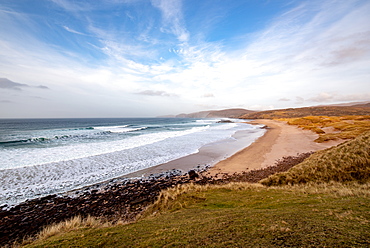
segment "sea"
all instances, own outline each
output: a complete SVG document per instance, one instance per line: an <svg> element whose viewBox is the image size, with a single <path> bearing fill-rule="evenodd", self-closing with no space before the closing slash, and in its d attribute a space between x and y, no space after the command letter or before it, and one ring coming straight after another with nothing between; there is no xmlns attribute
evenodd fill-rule
<svg viewBox="0 0 370 248"><path fill-rule="evenodd" d="M52 194L58 194L126 175L133 172L168 162L198 152L201 147L217 142L228 141L235 139L233 135L239 131L247 132L251 143L265 132L260 127L236 121L231 123L219 123L220 119L160 118L97 118L95 119L0 119L0 206L5 207L13 206L27 200Z"/></svg>

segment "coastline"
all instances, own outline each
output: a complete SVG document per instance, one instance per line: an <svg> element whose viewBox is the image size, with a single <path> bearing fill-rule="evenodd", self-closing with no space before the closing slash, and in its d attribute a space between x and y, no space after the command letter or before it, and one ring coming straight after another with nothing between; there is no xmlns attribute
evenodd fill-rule
<svg viewBox="0 0 370 248"><path fill-rule="evenodd" d="M336 143L318 144L313 141L316 137L314 133L280 122L269 120L258 120L249 122L255 125L267 125L266 132L256 140L245 143L248 134L242 131L235 133L233 138L202 147L200 152L142 171L134 177L134 173L115 179L79 189L74 196L66 194L52 195L27 201L7 210L0 210L0 233L4 234L0 241L0 245L8 244L29 235L34 235L46 225L59 222L77 215L84 217L89 215L117 221L132 221L150 204L157 198L161 190L190 182L198 184L223 184L231 181L256 182L278 172L285 171L301 161L310 154L294 158L290 157L277 162L277 166L262 168L263 165L287 156L295 156L306 151L318 150L335 145ZM210 158L216 158L212 161L215 165L202 172L202 176L197 178L190 175L177 175L168 170L181 166L192 169L203 161L209 161ZM226 159L216 152L226 148L228 152L236 152ZM216 176L221 173L221 177ZM292 160L296 161L293 165Z"/></svg>
<svg viewBox="0 0 370 248"><path fill-rule="evenodd" d="M121 176L124 178L135 178L139 177L144 178L153 175L165 173L169 171L179 170L185 173L191 170L195 170L202 171L207 170L216 164L232 156L241 150L249 146L261 137L265 135L265 132L261 132L261 135L256 138L250 138L251 130L241 130L243 131L238 131L233 135L230 138L213 143L208 144L200 148L198 152L168 162L134 172ZM261 131L261 129L257 129L256 132Z"/></svg>
<svg viewBox="0 0 370 248"><path fill-rule="evenodd" d="M292 126L281 121L265 119L259 119L246 122L249 124L259 125L266 130L263 134L253 141L247 139L248 132L240 131L236 132L233 136L234 140L227 140L207 145L199 149L198 153L193 154L162 164L124 175L123 178L147 177L151 175L159 174L174 170L180 170L186 172L193 169L202 171L202 174L209 176L216 176L220 174L230 174L262 169L273 165L281 158L309 152L313 152L331 147L340 144L344 140L333 141L322 143L317 143L313 141L319 136L308 130L304 130L296 126Z"/></svg>

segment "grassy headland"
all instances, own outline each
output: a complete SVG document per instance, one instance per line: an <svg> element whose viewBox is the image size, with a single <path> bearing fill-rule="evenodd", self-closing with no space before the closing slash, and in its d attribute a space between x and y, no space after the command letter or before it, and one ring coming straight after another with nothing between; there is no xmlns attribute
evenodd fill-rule
<svg viewBox="0 0 370 248"><path fill-rule="evenodd" d="M370 115L370 104L361 104L363 105L345 106L325 106L313 107L295 108L272 110L262 111L250 113L241 116L238 118L247 119L267 119L290 118L294 118L310 116L336 116L359 115Z"/></svg>

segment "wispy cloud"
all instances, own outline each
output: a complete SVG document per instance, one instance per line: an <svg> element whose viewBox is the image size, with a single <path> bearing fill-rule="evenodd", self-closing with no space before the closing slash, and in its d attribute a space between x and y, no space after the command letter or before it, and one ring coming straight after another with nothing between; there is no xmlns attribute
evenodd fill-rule
<svg viewBox="0 0 370 248"><path fill-rule="evenodd" d="M87 34L80 32L77 31L66 26L63 26L63 28L69 32L76 34L83 35L87 35Z"/></svg>
<svg viewBox="0 0 370 248"><path fill-rule="evenodd" d="M182 4L182 0L151 0L152 4L161 11L163 20L163 25L161 31L174 34L180 42L187 42L189 39L189 33L186 29L183 19Z"/></svg>
<svg viewBox="0 0 370 248"><path fill-rule="evenodd" d="M146 91L142 91L135 94L141 95L152 96L159 96L170 97L177 96L176 94L166 93L168 92L162 91L158 91L148 90L144 90Z"/></svg>
<svg viewBox="0 0 370 248"><path fill-rule="evenodd" d="M322 92L315 96L308 99L306 100L308 101L321 103L340 102L354 101L358 101L365 100L363 101L370 100L370 93L350 94L344 94L332 93Z"/></svg>
<svg viewBox="0 0 370 248"><path fill-rule="evenodd" d="M65 0L51 0L51 2L52 2L59 6L67 11L71 12L86 11L91 10L92 8L90 4L82 2L71 1Z"/></svg>
<svg viewBox="0 0 370 248"><path fill-rule="evenodd" d="M0 88L14 90L21 91L23 87L24 88L30 88L28 87L43 89L49 89L49 87L42 85L36 86L32 86L27 84L17 83L10 80L6 78L0 78Z"/></svg>

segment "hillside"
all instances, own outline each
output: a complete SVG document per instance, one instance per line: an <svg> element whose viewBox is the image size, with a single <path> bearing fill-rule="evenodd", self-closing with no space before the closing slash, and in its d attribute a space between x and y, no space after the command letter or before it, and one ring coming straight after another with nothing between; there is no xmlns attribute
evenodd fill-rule
<svg viewBox="0 0 370 248"><path fill-rule="evenodd" d="M256 112L254 111L239 108L235 109L231 109L217 110L204 111L187 114L180 114L173 117L180 118L238 118L243 115L244 115Z"/></svg>
<svg viewBox="0 0 370 248"><path fill-rule="evenodd" d="M245 119L265 119L288 118L293 118L309 116L335 116L358 115L370 115L370 104L360 104L362 105L346 106L321 106L315 107L293 108L263 111L250 113L241 116L240 118Z"/></svg>

